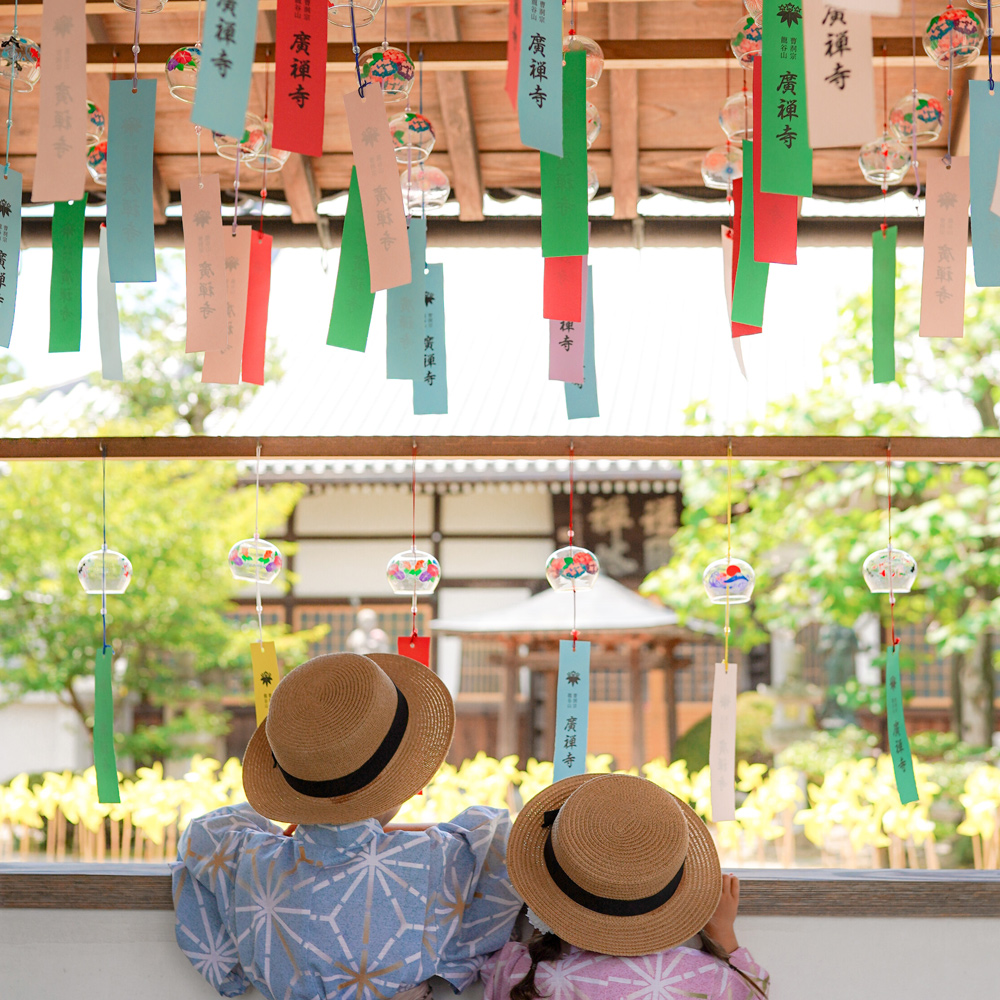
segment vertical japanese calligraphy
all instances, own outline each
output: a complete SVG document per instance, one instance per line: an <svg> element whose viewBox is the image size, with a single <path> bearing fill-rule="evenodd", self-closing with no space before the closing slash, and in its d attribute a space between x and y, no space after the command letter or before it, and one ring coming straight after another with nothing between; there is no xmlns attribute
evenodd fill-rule
<svg viewBox="0 0 1000 1000"><path fill-rule="evenodd" d="M448 414L447 365L443 277L443 263L428 264L423 284L424 310L424 324L422 344L422 368L413 382L413 410L415 415L436 414Z"/></svg>
<svg viewBox="0 0 1000 1000"><path fill-rule="evenodd" d="M583 259L579 257L545 257L544 262L543 293L543 318L564 320L583 321L582 306L582 284L584 280Z"/></svg>
<svg viewBox="0 0 1000 1000"><path fill-rule="evenodd" d="M356 168L352 168L333 302L327 340L327 345L365 352L374 302L374 294L370 289L370 277L367 244Z"/></svg>
<svg viewBox="0 0 1000 1000"><path fill-rule="evenodd" d="M99 233L99 255L97 273L97 318L102 370L102 377L107 380L122 381L123 376L120 341L120 328L116 289L110 277L107 252L107 228L102 223Z"/></svg>
<svg viewBox="0 0 1000 1000"><path fill-rule="evenodd" d="M109 266L113 282L154 282L156 278L153 208L153 135L157 85L155 80L139 80L137 93L133 94L131 80L120 80L109 83L107 190L107 215Z"/></svg>
<svg viewBox="0 0 1000 1000"><path fill-rule="evenodd" d="M247 299L242 356L241 380L245 382L258 385L264 385L264 371L271 277L271 261L272 237L259 231L253 231L250 238Z"/></svg>
<svg viewBox="0 0 1000 1000"><path fill-rule="evenodd" d="M52 224L52 266L50 292L50 316L49 353L80 351L82 311L82 265L85 212L87 197L86 192L82 198L72 203L55 203Z"/></svg>
<svg viewBox="0 0 1000 1000"><path fill-rule="evenodd" d="M895 279L897 227L893 226L884 231L878 230L872 233L873 259L872 326L873 337L872 358L875 384L895 381L894 334L895 306Z"/></svg>
<svg viewBox="0 0 1000 1000"><path fill-rule="evenodd" d="M939 157L931 157L927 166L920 323L919 332L921 337L954 338L963 336L970 190L969 157L952 157L950 170Z"/></svg>
<svg viewBox="0 0 1000 1000"><path fill-rule="evenodd" d="M590 690L590 662L591 646L589 642L577 640L575 644L569 640L560 640L559 651L555 737L553 756L554 768L553 781L585 772L587 744Z"/></svg>
<svg viewBox="0 0 1000 1000"><path fill-rule="evenodd" d="M761 143L761 191L779 194L812 195L812 153L810 148L806 109L806 87L802 19L802 0L766 0L762 16L763 42L763 88L762 131L753 138Z"/></svg>
<svg viewBox="0 0 1000 1000"><path fill-rule="evenodd" d="M712 822L735 820L735 766L737 665L721 663L715 665L711 718L709 758Z"/></svg>
<svg viewBox="0 0 1000 1000"><path fill-rule="evenodd" d="M387 121L383 96L380 87L368 86L363 99L355 88L343 95L356 168L368 249L371 292L410 283L411 278L406 221L395 157Z"/></svg>
<svg viewBox="0 0 1000 1000"><path fill-rule="evenodd" d="M84 191L87 152L85 142L87 92L86 73L86 29L85 0L49 0L42 7L41 51L45 53L45 71L41 74L38 119L38 138L31 198L32 202L69 201L80 199Z"/></svg>
<svg viewBox="0 0 1000 1000"><path fill-rule="evenodd" d="M813 149L862 145L878 134L876 123L871 15L830 5L823 0L803 0L803 36L804 40L809 143Z"/></svg>
<svg viewBox="0 0 1000 1000"><path fill-rule="evenodd" d="M104 646L97 652L95 664L95 700L93 734L94 759L99 803L120 803L117 766L114 745L114 706L112 680L113 650L111 646Z"/></svg>
<svg viewBox="0 0 1000 1000"><path fill-rule="evenodd" d="M0 173L0 347L10 347L14 317L19 268L19 256L21 232L22 174L10 167L6 178Z"/></svg>
<svg viewBox="0 0 1000 1000"><path fill-rule="evenodd" d="M561 157L563 152L563 96L562 7L559 0L521 0L521 25L517 88L517 107L521 142L526 146Z"/></svg>
<svg viewBox="0 0 1000 1000"><path fill-rule="evenodd" d="M734 198L739 194L740 202L739 244L736 274L734 279L732 314L733 323L758 329L762 327L764 305L769 265L754 260L754 234L755 222L753 202L753 141L743 140L743 160L744 172L742 180L734 183ZM753 329L737 330L734 324L733 336L757 332Z"/></svg>
<svg viewBox="0 0 1000 1000"><path fill-rule="evenodd" d="M409 283L388 289L386 300L386 322L387 328L386 351L386 367L387 379L416 379L421 375L423 368L422 344L425 320L425 300L426 218L413 216L410 221L407 237L409 247L411 279Z"/></svg>
<svg viewBox="0 0 1000 1000"><path fill-rule="evenodd" d="M509 0L508 23L507 58L505 90L516 113L518 105L518 83L520 58L521 6L522 0Z"/></svg>
<svg viewBox="0 0 1000 1000"><path fill-rule="evenodd" d="M919 797L917 793L910 746L905 726L898 646L889 646L886 655L886 702L889 751L892 757L897 790L902 804L917 801Z"/></svg>
<svg viewBox="0 0 1000 1000"><path fill-rule="evenodd" d="M584 361L586 330L585 322L562 319L549 319L549 379L566 382L582 384L584 380ZM579 304L578 311L581 316L585 315L587 298L587 257L567 259L577 260L580 273L578 285Z"/></svg>
<svg viewBox="0 0 1000 1000"><path fill-rule="evenodd" d="M741 247L741 228L742 214L741 210L743 185L741 178L733 182L733 226L731 232L732 246L729 297L727 301L732 338L755 334L762 332L761 326L738 323L733 320L732 305Z"/></svg>
<svg viewBox="0 0 1000 1000"><path fill-rule="evenodd" d="M564 383L564 394L568 419L600 417L595 356L595 330L593 280L593 266L588 264L586 280L586 310L585 317L583 383Z"/></svg>
<svg viewBox="0 0 1000 1000"><path fill-rule="evenodd" d="M542 257L560 257L583 256L588 253L589 237L587 190L586 99L586 54L582 51L571 51L566 54L562 77L563 89L562 144L561 155L540 152L542 214L541 219Z"/></svg>
<svg viewBox="0 0 1000 1000"><path fill-rule="evenodd" d="M226 301L228 324L226 348L205 352L201 382L236 384L240 381L246 320L250 261L250 252L252 228L248 226L238 226L235 235L224 229L224 261L226 288Z"/></svg>
<svg viewBox="0 0 1000 1000"><path fill-rule="evenodd" d="M258 9L258 0L206 0L201 56L194 104L191 113L192 122L228 136L241 136L244 130L255 50Z"/></svg>
<svg viewBox="0 0 1000 1000"><path fill-rule="evenodd" d="M221 195L219 174L205 174L180 180L185 261L187 310L185 351L190 352L225 349L228 338L228 315L226 295L224 232L221 214Z"/></svg>
<svg viewBox="0 0 1000 1000"><path fill-rule="evenodd" d="M974 277L976 285L980 287L1000 287L1000 217L992 213L990 209L993 192L996 185L1000 160L1000 104L996 94L990 95L988 81L969 80L969 114L971 223Z"/></svg>
<svg viewBox="0 0 1000 1000"><path fill-rule="evenodd" d="M256 725L261 725L266 719L272 694L282 676L280 667L277 660L275 646L271 640L263 642L253 642L250 647L253 679L253 685Z"/></svg>
<svg viewBox="0 0 1000 1000"><path fill-rule="evenodd" d="M292 0L277 5L275 56L275 75L273 144L275 148L293 151L312 156L322 156L325 112L327 49L327 4L322 0Z"/></svg>

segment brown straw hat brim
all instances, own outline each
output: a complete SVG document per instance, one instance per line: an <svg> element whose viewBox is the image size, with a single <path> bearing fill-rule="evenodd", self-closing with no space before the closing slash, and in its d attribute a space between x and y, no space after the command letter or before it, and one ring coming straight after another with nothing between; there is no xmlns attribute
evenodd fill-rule
<svg viewBox="0 0 1000 1000"><path fill-rule="evenodd" d="M454 704L448 689L433 671L412 659L394 654L368 654L390 678L406 698L410 715L399 746L386 766L372 781L359 790L339 797L317 798L300 793L291 788L274 762L264 723L259 726L248 744L243 763L243 782L248 801L259 814L281 823L314 823L343 824L378 816L399 807L427 784L442 764L450 748L455 726ZM336 762L331 760L331 777L337 774Z"/></svg>
<svg viewBox="0 0 1000 1000"><path fill-rule="evenodd" d="M584 950L616 956L641 956L679 945L700 931L714 914L721 896L722 880L717 850L706 826L687 804L677 799L688 827L688 848L681 882L672 897L659 908L639 916L610 916L593 911L567 897L554 882L546 866L543 851L550 830L543 826L544 813L560 808L573 792L584 783L605 775L585 774L566 778L537 794L521 811L511 831L507 854L508 873L515 889L539 918L565 941ZM664 873L665 884L671 873Z"/></svg>

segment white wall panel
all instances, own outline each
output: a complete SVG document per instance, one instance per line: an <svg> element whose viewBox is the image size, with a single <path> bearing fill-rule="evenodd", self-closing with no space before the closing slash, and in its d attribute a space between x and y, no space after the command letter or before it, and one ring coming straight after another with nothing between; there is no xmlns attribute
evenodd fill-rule
<svg viewBox="0 0 1000 1000"><path fill-rule="evenodd" d="M372 540L310 541L299 542L294 567L297 578L295 594L301 600L330 597L376 596L384 594L387 600L394 598L386 580L386 566L393 555L411 546L410 536ZM417 547L427 550L431 541L417 537Z"/></svg>
<svg viewBox="0 0 1000 1000"><path fill-rule="evenodd" d="M442 579L526 578L533 577L543 580L546 561L553 549L553 543L545 539L532 540L520 539L495 540L491 539L450 540L446 537L441 546Z"/></svg>
<svg viewBox="0 0 1000 1000"><path fill-rule="evenodd" d="M468 494L448 494L442 497L441 525L443 534L542 534L551 536L554 531L551 494L545 489L531 492L504 492L490 490Z"/></svg>
<svg viewBox="0 0 1000 1000"><path fill-rule="evenodd" d="M394 485L382 491L338 488L304 496L296 508L296 532L301 535L348 535L405 532L411 531L412 515L412 499L408 490L401 490ZM433 497L418 492L416 510L417 532L429 535L433 525Z"/></svg>

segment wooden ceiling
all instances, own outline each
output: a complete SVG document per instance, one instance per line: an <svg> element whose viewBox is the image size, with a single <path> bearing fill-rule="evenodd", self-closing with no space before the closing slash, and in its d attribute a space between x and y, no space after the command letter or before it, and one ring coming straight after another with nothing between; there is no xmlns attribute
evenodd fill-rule
<svg viewBox="0 0 1000 1000"><path fill-rule="evenodd" d="M735 0L614 0L577 5L578 31L599 41L606 55L605 74L587 97L598 106L604 126L589 154L603 189L613 192L616 219L636 218L638 197L657 189L709 197L699 174L703 152L725 140L716 115L726 95L740 90L744 76L730 52L728 38L744 6ZM430 161L448 173L462 221L482 221L484 191L506 198L512 192L538 192L539 154L520 145L516 117L504 92L507 4L474 0L406 7L390 1L388 12L389 43L405 48L408 32L413 59L424 52L423 106L438 136ZM197 137L189 118L191 108L168 94L163 63L175 47L197 41L198 3L193 0L170 0L162 12L141 17L140 75L159 79L156 133L156 217L163 224L167 205L179 202L179 180L196 172ZM293 154L282 172L268 177L268 198L287 201L295 224L324 227L315 205L348 186L352 154L340 95L352 87L353 64L349 32L331 25L324 155L316 159ZM87 2L89 96L106 110L110 74L131 75L133 16L109 2ZM904 17L873 19L877 102L883 105L883 45L889 106L912 90L910 5ZM861 178L855 149L816 151L814 173L817 193L869 198L878 192ZM38 89L15 96L10 159L31 190L37 130ZM276 0L260 0L251 110L263 112L274 33ZM955 152L967 150L966 82L979 65L954 73ZM918 39L917 86L944 101L949 77L924 56ZM204 167L221 173L224 190L232 190L233 164L216 156L210 134L202 134ZM40 35L41 2L19 4L20 33L37 41ZM917 31L945 5L939 0L916 0ZM363 49L382 40L382 14L375 24L357 32ZM13 0L0 0L0 33L10 31ZM89 182L89 188L98 198L102 188Z"/></svg>

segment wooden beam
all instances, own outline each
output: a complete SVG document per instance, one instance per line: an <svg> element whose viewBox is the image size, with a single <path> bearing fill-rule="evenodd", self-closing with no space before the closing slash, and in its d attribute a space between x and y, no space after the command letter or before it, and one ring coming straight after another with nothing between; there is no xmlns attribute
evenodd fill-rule
<svg viewBox="0 0 1000 1000"><path fill-rule="evenodd" d="M564 459L573 443L577 462L603 459L679 461L684 460L725 460L729 443L737 461L885 462L887 444L895 461L959 462L1000 461L1000 437L912 437L766 436L596 436L584 437L508 436L433 436L416 439L410 436L293 437L281 436L247 437L198 435L186 437L49 437L0 439L0 460L99 460L103 444L111 460L240 460L253 455L259 443L264 459L411 459L415 440L418 459Z"/></svg>
<svg viewBox="0 0 1000 1000"><path fill-rule="evenodd" d="M435 77L441 111L441 124L453 170L450 179L459 204L459 217L464 221L478 221L483 219L483 186L474 119L465 72L457 70L438 71ZM451 7L430 7L425 11L429 32L436 41L460 42L460 33L457 12Z"/></svg>
<svg viewBox="0 0 1000 1000"><path fill-rule="evenodd" d="M609 70L611 98L611 114L610 118L612 171L611 185L614 202L614 217L620 219L636 219L639 198L638 73L636 69L616 69ZM617 39L635 39L638 34L638 5L622 3L609 7L609 33Z"/></svg>

